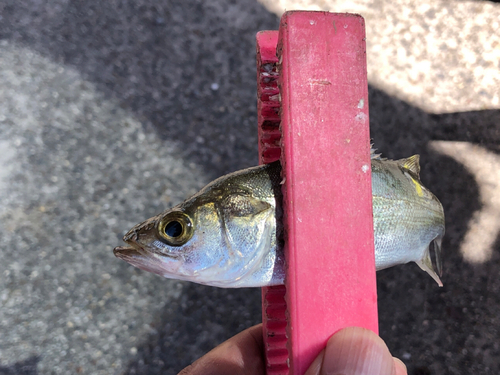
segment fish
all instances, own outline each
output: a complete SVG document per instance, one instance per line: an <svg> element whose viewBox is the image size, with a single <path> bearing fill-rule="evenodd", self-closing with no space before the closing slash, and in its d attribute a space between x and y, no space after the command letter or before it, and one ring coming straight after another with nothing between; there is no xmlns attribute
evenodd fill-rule
<svg viewBox="0 0 500 375"><path fill-rule="evenodd" d="M282 218L281 168L280 161L248 168L225 175L213 181L187 200L135 226L126 233L122 240L128 245L117 247L112 251L116 257L138 268L164 277L224 288L259 287L283 284L285 276L285 263ZM441 286L442 265L441 256L442 239L445 232L445 221L443 208L437 197L420 182L420 167L418 155L398 160L384 159L372 149L371 162L374 229L375 265L377 271L400 264L414 262Z"/></svg>

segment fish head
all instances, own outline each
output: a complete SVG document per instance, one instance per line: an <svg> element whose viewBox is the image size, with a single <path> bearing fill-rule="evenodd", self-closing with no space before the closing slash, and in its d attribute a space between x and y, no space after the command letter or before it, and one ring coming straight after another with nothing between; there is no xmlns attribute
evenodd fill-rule
<svg viewBox="0 0 500 375"><path fill-rule="evenodd" d="M115 256L143 270L151 272L167 278L185 280L207 285L223 287L251 286L246 279L251 278L253 274L260 272L270 246L271 233L274 229L274 209L270 203L252 196L248 192L209 186L185 202L132 228L123 238L128 246L114 248Z"/></svg>

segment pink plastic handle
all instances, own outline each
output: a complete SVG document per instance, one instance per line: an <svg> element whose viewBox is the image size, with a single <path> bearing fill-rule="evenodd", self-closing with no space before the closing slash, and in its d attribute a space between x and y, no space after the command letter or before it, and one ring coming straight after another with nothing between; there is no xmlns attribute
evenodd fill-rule
<svg viewBox="0 0 500 375"><path fill-rule="evenodd" d="M287 268L285 287L263 289L263 315L268 367L268 374L303 374L334 332L348 326L362 326L377 332L377 312L371 186L371 173L364 21L359 15L320 12L286 12L282 18L279 32L277 76L281 99L281 159L284 175L284 203L285 253ZM269 147L263 126L267 116L261 112L259 116L260 151ZM267 42L266 51L273 40L264 38L265 32L258 35L258 59L267 56L259 42ZM262 155L261 161L270 162L268 148L266 156ZM263 64L258 64L262 79ZM284 300L279 291L286 292ZM279 310L286 307L286 314ZM283 321L286 317L286 329Z"/></svg>

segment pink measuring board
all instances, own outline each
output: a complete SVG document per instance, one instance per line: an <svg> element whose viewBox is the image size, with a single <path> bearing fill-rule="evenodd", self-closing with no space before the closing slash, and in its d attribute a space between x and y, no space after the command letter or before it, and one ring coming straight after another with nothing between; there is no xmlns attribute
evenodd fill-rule
<svg viewBox="0 0 500 375"><path fill-rule="evenodd" d="M287 272L285 286L263 288L263 323L268 375L302 375L325 345L329 337L339 329L349 326L362 326L378 332L374 253L368 101L364 20L360 15L294 11L285 13L282 17L279 31L262 31L257 36L258 105L259 117L259 148L261 164L280 159L283 167L283 200Z"/></svg>

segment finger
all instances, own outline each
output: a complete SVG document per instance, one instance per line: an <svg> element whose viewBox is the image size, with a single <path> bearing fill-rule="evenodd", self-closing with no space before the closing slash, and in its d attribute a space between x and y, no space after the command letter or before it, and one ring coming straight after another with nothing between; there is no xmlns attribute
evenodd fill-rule
<svg viewBox="0 0 500 375"><path fill-rule="evenodd" d="M322 365L325 352L325 350L322 350L312 363L304 375L319 375L321 370Z"/></svg>
<svg viewBox="0 0 500 375"><path fill-rule="evenodd" d="M394 357L395 373L395 375L407 375L407 369L404 363L399 359Z"/></svg>
<svg viewBox="0 0 500 375"><path fill-rule="evenodd" d="M259 324L240 333L221 344L189 366L183 370L177 375L264 375L265 371L263 347L262 329L262 325Z"/></svg>
<svg viewBox="0 0 500 375"><path fill-rule="evenodd" d="M343 329L332 336L328 341L324 356L320 374L323 375L329 374L364 375L394 375L396 370L394 360L383 340L373 332L367 329L356 327L351 327Z"/></svg>

